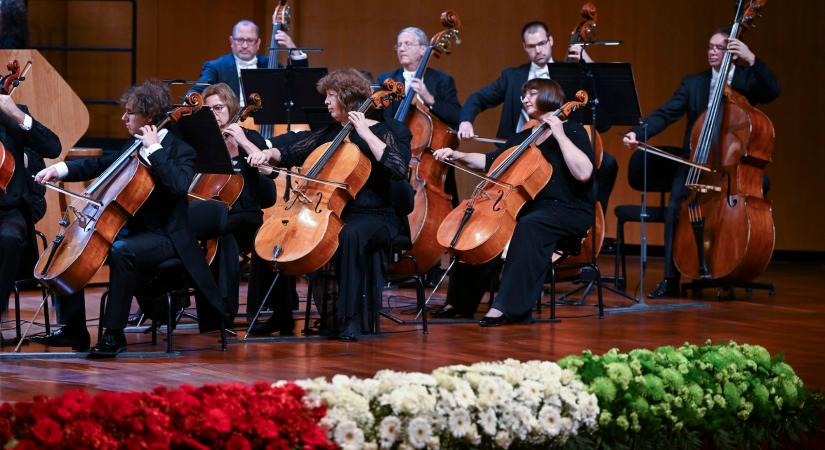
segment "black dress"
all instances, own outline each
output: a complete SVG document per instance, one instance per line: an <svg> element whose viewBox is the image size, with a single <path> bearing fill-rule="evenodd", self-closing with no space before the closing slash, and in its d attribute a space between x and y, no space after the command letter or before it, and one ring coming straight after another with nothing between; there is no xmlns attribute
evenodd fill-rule
<svg viewBox="0 0 825 450"><path fill-rule="evenodd" d="M538 146L546 160L553 166L553 173L549 182L537 195L535 199L527 203L520 212L503 267L499 291L492 306L501 311L511 320L516 321L525 319L542 292L544 279L557 243L562 237L583 235L593 220L592 178L586 182L576 180L567 167L557 141L551 137ZM474 267L461 263L457 264L451 277L447 300L461 314L473 314L492 278L496 275L499 257L488 263ZM579 123L568 122L564 125L565 135L594 162L594 155L584 128ZM501 149L486 155L486 171L503 151L522 142L531 133L530 129L513 136Z"/></svg>
<svg viewBox="0 0 825 450"><path fill-rule="evenodd" d="M404 125L393 119L371 125L370 130L387 145L380 160L376 160L366 142L354 131L349 135L350 140L368 157L372 164L368 180L353 200L348 203L342 214L344 225L339 235L339 245L330 265L336 276L338 283L337 318L345 324L345 330L356 336L364 327L366 318L362 313L362 294L369 296L376 295L382 283L382 269L375 263L381 261L379 249L386 248L387 243L402 230L401 218L396 211L397 207L391 194L391 183L405 183L410 157L410 132ZM333 140L342 128L338 123L316 132L289 133L276 139L273 145L281 151L281 166L287 167L300 166L313 150L322 144ZM288 299L278 299L273 318L283 331L292 320ZM365 292L364 279L368 284Z"/></svg>

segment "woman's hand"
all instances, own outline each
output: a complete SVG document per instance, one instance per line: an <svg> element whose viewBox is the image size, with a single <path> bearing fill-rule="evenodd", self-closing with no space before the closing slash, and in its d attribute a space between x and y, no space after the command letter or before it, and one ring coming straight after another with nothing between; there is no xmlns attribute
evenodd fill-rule
<svg viewBox="0 0 825 450"><path fill-rule="evenodd" d="M444 161L454 161L460 158L462 152L459 152L450 148L443 148L433 151L433 155L437 160Z"/></svg>

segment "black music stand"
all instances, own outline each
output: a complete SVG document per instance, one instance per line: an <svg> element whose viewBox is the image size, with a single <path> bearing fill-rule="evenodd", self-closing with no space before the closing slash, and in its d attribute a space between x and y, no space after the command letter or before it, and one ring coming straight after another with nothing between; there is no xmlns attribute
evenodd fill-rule
<svg viewBox="0 0 825 450"><path fill-rule="evenodd" d="M588 92L590 100L587 106L574 113L571 120L579 120L585 124L596 124L590 129L595 139L595 130L605 131L613 125L623 125L628 126L637 124L641 115L631 63L581 63L554 63L549 66L551 78L561 85L568 100L575 99L575 93L582 89ZM646 246L647 246L645 221L647 196L645 188L642 193L642 210L640 220L641 235L640 240L641 253L640 258L640 294L638 298L614 287L604 286L609 290L635 302L633 306L606 308L605 313L614 313L661 310L691 307L707 307L699 303L661 304L653 305L645 304L644 280L647 258ZM593 261L595 264L595 221L594 219L592 238ZM597 184L594 177L593 194L595 200L597 191ZM600 275L596 273L598 288L602 289ZM646 155L645 157L645 186L646 188Z"/></svg>
<svg viewBox="0 0 825 450"><path fill-rule="evenodd" d="M273 69L241 69L241 80L243 87L243 92L247 94L258 93L262 99L262 109L255 114L255 121L260 124L286 124L288 132L292 123L307 123L303 108L325 108L324 101L325 96L317 91L317 84L320 79L327 74L327 68L292 67Z"/></svg>
<svg viewBox="0 0 825 450"><path fill-rule="evenodd" d="M197 155L195 163L195 173L234 174L232 162L220 129L213 113L208 108L204 107L189 116L185 116L178 121L174 127L180 137L194 148Z"/></svg>

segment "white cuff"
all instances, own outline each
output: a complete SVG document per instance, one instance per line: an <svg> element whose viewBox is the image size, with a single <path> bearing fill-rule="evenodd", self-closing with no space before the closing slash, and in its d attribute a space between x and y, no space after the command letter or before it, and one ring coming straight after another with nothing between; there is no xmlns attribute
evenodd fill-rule
<svg viewBox="0 0 825 450"><path fill-rule="evenodd" d="M58 176L61 180L67 176L68 174L68 167L66 163L64 162L57 162L53 167L57 170L58 174Z"/></svg>
<svg viewBox="0 0 825 450"><path fill-rule="evenodd" d="M308 55L302 51L300 50L296 50L297 54L293 54L293 50L289 52L289 59L293 60L294 61L307 59Z"/></svg>
<svg viewBox="0 0 825 450"><path fill-rule="evenodd" d="M155 143L145 149L146 157L148 158L152 154L157 151L163 148L161 144L159 143Z"/></svg>
<svg viewBox="0 0 825 450"><path fill-rule="evenodd" d="M23 129L27 131L31 130L33 124L33 120L31 116L25 113L24 117L24 121L19 126Z"/></svg>

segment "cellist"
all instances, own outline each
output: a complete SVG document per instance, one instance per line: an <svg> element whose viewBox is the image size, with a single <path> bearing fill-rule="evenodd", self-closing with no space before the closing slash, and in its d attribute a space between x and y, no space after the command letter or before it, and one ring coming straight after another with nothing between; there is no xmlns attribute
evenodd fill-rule
<svg viewBox="0 0 825 450"><path fill-rule="evenodd" d="M338 237L338 247L332 262L338 278L338 319L341 324L340 339L346 341L356 340L364 327L366 318L361 314L361 300L364 289L370 296L381 284L380 276L374 277L370 286L362 286L365 271L375 268L376 251L401 231L402 221L407 217L399 215L392 194L392 183L407 183L407 168L410 161L410 132L403 124L391 118L380 121L383 115L379 112L370 117L356 110L371 94L370 81L356 69L335 70L318 81L317 90L325 96L325 104L335 123L317 131L292 133L275 138L274 148L248 156L251 165L267 163L284 167L299 166L320 145L332 141L346 123L352 123L355 132L348 137L371 162L371 170L366 183L353 200L348 202L342 213L344 225ZM291 308L285 299L281 298L270 321L273 325L265 331L291 331L292 322Z"/></svg>
<svg viewBox="0 0 825 450"><path fill-rule="evenodd" d="M91 349L91 357L113 357L126 349L125 329L133 297L142 278L152 275L159 263L175 257L180 258L195 285L207 302L199 302L198 315L202 332L218 328L226 317L226 307L212 276L190 230L187 215L187 192L194 176L195 151L192 147L167 129L158 131L156 126L172 106L171 98L167 86L157 81L148 81L127 89L120 100L125 109L121 119L132 138L127 145L131 146L137 140L141 141L140 157L150 170L155 186L151 194L133 218L129 220L116 237L109 251L108 258L110 273L110 295L99 326L106 328L101 340ZM119 156L119 152L98 157L66 162L59 162L39 172L35 181L42 183L59 180L80 181L94 178L99 175ZM85 309L76 305L76 315L70 319L73 324L85 323Z"/></svg>
<svg viewBox="0 0 825 450"><path fill-rule="evenodd" d="M503 267L499 291L491 308L480 322L480 326L497 326L509 323L529 322L531 309L541 294L548 266L557 243L562 237L583 235L593 221L592 180L594 157L587 133L582 125L571 121L563 122L551 113L564 103L564 95L558 83L544 79L532 79L524 84L521 97L523 105L530 117L551 127L535 142L545 158L553 167L552 176L543 189L521 209ZM484 293L484 286L465 263L457 263L449 283L462 286L481 285L481 289L472 290L476 295L450 289L445 310L470 315L474 312ZM435 157L441 160L459 162L472 169L488 171L495 159L507 149L524 141L533 131L529 129L512 136L503 147L491 153L465 153L447 148L434 151Z"/></svg>
<svg viewBox="0 0 825 450"><path fill-rule="evenodd" d="M710 91L722 79L733 89L745 96L752 105L769 102L779 97L780 89L778 81L766 64L754 54L745 43L737 39L729 39L730 27L724 27L713 32L707 45L707 59L710 67L702 72L684 77L680 85L673 95L666 103L643 120L641 124L633 128L625 134L623 141L628 148L635 148L644 137L645 129L648 138L655 136L686 115L687 123L683 146L684 153L677 156L689 157L691 133L698 116L708 108ZM680 275L673 261L673 237L681 206L688 194L685 182L688 171L687 165L676 168L672 183L669 203L665 214L664 255L664 277L653 291L648 293L649 298L678 297ZM718 72L726 50L732 53L738 64L731 69L730 73L723 75ZM766 176L763 185L763 191L767 195L768 185Z"/></svg>
<svg viewBox="0 0 825 450"><path fill-rule="evenodd" d="M9 296L20 268L21 256L26 245L34 246L34 227L37 203L42 203L42 197L32 191L31 177L24 161L24 147L30 149L43 158L54 158L60 155L61 147L59 139L52 131L29 115L26 106L17 106L11 96L0 94L0 142L5 147L6 157L13 159L15 168L5 192L0 189L0 319L4 316L7 309ZM0 343L5 342L0 333Z"/></svg>

